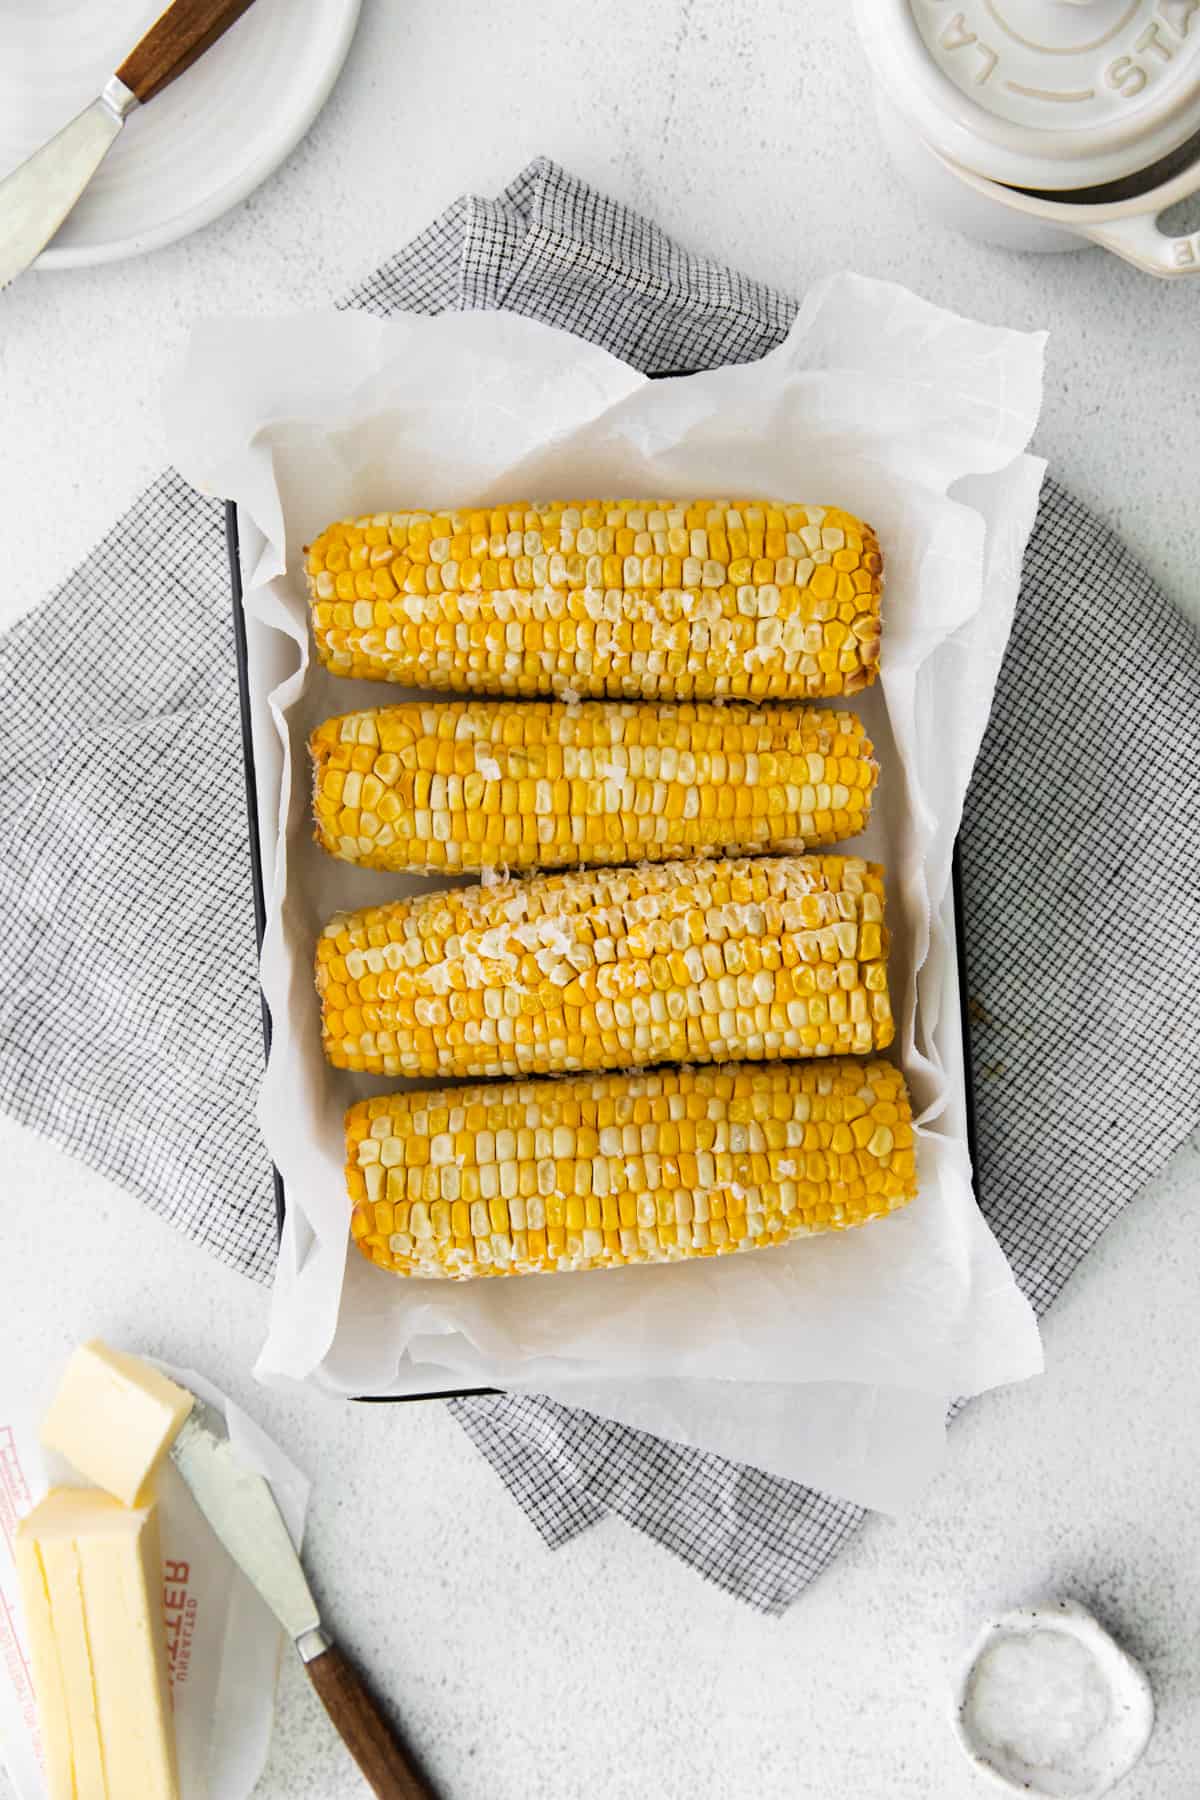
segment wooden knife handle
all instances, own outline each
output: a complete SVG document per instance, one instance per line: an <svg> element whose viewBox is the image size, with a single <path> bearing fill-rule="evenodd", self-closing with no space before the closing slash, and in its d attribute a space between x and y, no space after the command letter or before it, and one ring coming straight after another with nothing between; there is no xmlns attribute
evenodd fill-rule
<svg viewBox="0 0 1200 1800"><path fill-rule="evenodd" d="M196 60L247 10L253 0L173 0L115 72L118 78L145 104Z"/></svg>
<svg viewBox="0 0 1200 1800"><path fill-rule="evenodd" d="M306 1670L326 1710L374 1794L381 1800L438 1800L399 1737L368 1690L360 1673L335 1645L305 1663Z"/></svg>

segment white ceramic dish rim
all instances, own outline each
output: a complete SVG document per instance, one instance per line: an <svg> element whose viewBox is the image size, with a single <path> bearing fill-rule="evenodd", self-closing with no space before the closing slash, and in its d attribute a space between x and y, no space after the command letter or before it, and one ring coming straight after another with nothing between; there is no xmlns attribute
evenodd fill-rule
<svg viewBox="0 0 1200 1800"><path fill-rule="evenodd" d="M239 169L209 195L161 224L98 244L47 246L32 267L47 271L104 265L167 247L211 223L249 196L292 152L323 109L340 74L354 38L361 10L361 0L338 0L343 12L330 42L329 53L311 90L294 111L282 118L277 134L259 156Z"/></svg>

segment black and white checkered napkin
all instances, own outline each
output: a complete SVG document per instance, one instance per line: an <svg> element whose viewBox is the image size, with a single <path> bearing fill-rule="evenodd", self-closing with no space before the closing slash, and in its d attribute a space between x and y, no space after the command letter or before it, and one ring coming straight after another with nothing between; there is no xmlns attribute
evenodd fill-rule
<svg viewBox="0 0 1200 1800"><path fill-rule="evenodd" d="M247 1275L267 1279L275 1249L271 1188L252 1110L261 1052L236 693L221 509L168 473L157 479L56 595L0 641L0 905L0 1104L114 1178ZM1016 624L968 803L962 838L982 1206L1028 1297L1043 1310L1105 1226L1200 1119L1200 861L1200 639L1107 529L1051 481L1030 544ZM378 313L507 307L577 333L649 372L683 371L760 357L787 332L796 303L721 265L685 254L654 226L539 160L496 201L462 200L352 294L346 304ZM560 1544L609 1511L645 1531L728 1591L769 1613L783 1610L858 1526L862 1510L765 1474L528 1396L457 1401L455 1415L551 1544Z"/></svg>

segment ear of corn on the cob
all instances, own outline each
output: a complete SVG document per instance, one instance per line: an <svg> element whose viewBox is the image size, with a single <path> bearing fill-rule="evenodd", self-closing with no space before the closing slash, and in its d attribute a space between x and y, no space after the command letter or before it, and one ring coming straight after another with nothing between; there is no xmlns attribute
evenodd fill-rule
<svg viewBox="0 0 1200 1800"><path fill-rule="evenodd" d="M669 1060L768 1059L871 1052L887 1046L893 1030L887 990L882 870L858 858L816 857L671 863L539 877L523 882L436 893L331 919L318 941L316 965L326 1055L337 1066L395 1075L474 1077L627 1067Z"/></svg>
<svg viewBox="0 0 1200 1800"><path fill-rule="evenodd" d="M620 500L511 505L470 511L384 513L333 523L309 547L307 562L316 650L333 673L466 693L675 699L823 697L854 694L876 677L879 652L880 552L871 527L840 509L766 502Z"/></svg>
<svg viewBox="0 0 1200 1800"><path fill-rule="evenodd" d="M916 1194L910 1105L900 1072L884 1061L838 1060L817 1064L702 1068L401 1094L361 1101L346 1113L347 1175L354 1241L369 1260L401 1275L454 1278L597 1269L707 1257L781 1244L803 1235L857 1226L906 1204Z"/></svg>
<svg viewBox="0 0 1200 1800"><path fill-rule="evenodd" d="M794 851L844 840L865 827L877 773L870 745L855 715L812 708L486 701L391 706L329 719L311 736L317 841L342 859L381 869L471 871L502 865L518 870L667 859L720 850L734 854L773 849Z"/></svg>

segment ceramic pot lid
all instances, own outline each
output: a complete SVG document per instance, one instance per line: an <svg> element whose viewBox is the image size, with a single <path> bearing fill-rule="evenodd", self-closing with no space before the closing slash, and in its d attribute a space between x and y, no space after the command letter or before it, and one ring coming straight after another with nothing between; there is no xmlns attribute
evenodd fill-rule
<svg viewBox="0 0 1200 1800"><path fill-rule="evenodd" d="M1161 160L1200 130L1200 0L860 0L857 18L877 77L928 140L952 160L989 179L1032 188L1083 189L1132 175Z"/></svg>

